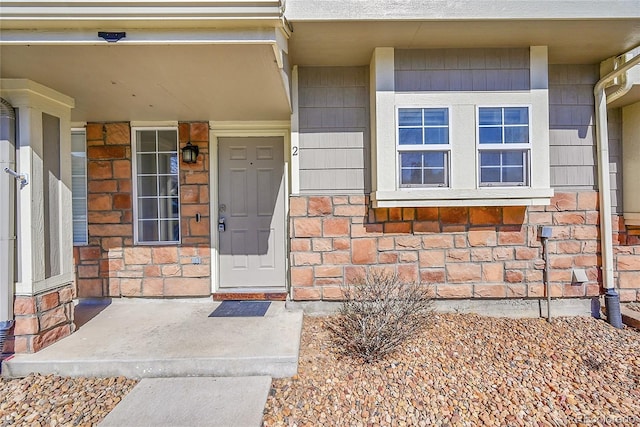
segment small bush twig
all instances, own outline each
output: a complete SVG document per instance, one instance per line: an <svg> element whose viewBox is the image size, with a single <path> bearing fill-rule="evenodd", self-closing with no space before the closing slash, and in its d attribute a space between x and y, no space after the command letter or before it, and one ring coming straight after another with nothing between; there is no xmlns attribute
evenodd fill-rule
<svg viewBox="0 0 640 427"><path fill-rule="evenodd" d="M361 358L366 362L375 361L390 353L425 326L432 312L432 300L429 286L416 282L403 282L397 274L381 271L372 271L368 275L358 278L353 285L342 285L344 298L338 315L327 321L326 325L333 335L334 340L344 354Z"/></svg>

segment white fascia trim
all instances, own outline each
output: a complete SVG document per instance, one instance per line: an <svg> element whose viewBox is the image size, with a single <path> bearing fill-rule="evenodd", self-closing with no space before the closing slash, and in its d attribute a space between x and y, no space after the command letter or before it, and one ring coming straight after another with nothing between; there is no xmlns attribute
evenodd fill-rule
<svg viewBox="0 0 640 427"><path fill-rule="evenodd" d="M272 44L279 50L288 51L286 39L278 28L259 28L255 29L239 28L237 29L216 29L212 30L196 29L175 30L171 29L161 30L139 29L125 31L126 37L112 44L125 45L155 45L178 44ZM105 45L109 43L98 37L98 30L76 30L72 29L62 30L24 30L6 29L1 31L0 45L22 45L26 44L43 45L53 44L58 45Z"/></svg>
<svg viewBox="0 0 640 427"><path fill-rule="evenodd" d="M129 121L130 128L139 128L137 129L144 128L150 129L167 128L174 129L178 127L178 121L173 121L167 120L169 121Z"/></svg>
<svg viewBox="0 0 640 427"><path fill-rule="evenodd" d="M436 20L440 21L449 20L453 21L518 20L566 20L589 19L636 19L640 17L637 0L604 1L600 0L545 0L541 1L523 0L445 0L421 1L373 0L360 1L326 0L321 2L305 0L287 0L286 19L292 22L311 21L422 21Z"/></svg>
<svg viewBox="0 0 640 427"><path fill-rule="evenodd" d="M228 136L225 134L236 136L254 136L252 135L269 136L263 131L284 130L290 130L290 121L284 120L280 120L278 121L209 121L210 129L217 135Z"/></svg>
<svg viewBox="0 0 640 427"><path fill-rule="evenodd" d="M281 0L224 1L210 0L198 0L186 2L180 1L156 1L132 2L120 0L116 1L75 0L63 2L59 1L33 1L3 0L0 13L5 20L43 20L116 19L120 20L133 19L196 19L200 20L209 19L231 20L236 19L277 19L281 17L284 9Z"/></svg>
<svg viewBox="0 0 640 427"><path fill-rule="evenodd" d="M49 108L55 111L61 108L65 111L75 107L75 100L72 98L43 85L27 79L0 79L0 93L11 103L14 108L25 107L32 107L36 106L45 109Z"/></svg>

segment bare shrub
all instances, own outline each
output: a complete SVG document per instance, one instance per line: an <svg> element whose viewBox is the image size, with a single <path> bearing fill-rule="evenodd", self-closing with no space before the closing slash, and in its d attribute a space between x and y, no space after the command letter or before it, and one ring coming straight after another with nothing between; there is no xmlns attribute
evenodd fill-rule
<svg viewBox="0 0 640 427"><path fill-rule="evenodd" d="M354 357L358 357L367 362L375 361L392 352L400 345L426 325L433 310L430 286L421 283L401 281L397 274L381 271L371 271L368 275L361 277L352 285L346 285L342 287L344 298L338 314L325 323L333 335L334 340L344 354Z"/></svg>

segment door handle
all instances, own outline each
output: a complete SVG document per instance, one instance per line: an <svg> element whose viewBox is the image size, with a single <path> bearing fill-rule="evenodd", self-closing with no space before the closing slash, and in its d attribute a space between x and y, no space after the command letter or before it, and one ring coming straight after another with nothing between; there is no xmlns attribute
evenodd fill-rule
<svg viewBox="0 0 640 427"><path fill-rule="evenodd" d="M218 230L219 232L223 232L227 229L226 228L225 218L221 216L218 221Z"/></svg>

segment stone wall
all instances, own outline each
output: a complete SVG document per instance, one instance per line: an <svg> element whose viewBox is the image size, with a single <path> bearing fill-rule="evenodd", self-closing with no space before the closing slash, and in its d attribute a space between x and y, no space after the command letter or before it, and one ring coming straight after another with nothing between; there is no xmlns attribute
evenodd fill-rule
<svg viewBox="0 0 640 427"><path fill-rule="evenodd" d="M74 253L77 269L78 297L150 297L203 296L211 294L210 269L209 149L209 128L207 122L180 123L178 127L180 149L189 141L199 147L198 163L190 164L180 163L181 233L181 245L134 245L133 237L131 128L128 123L91 123L87 125L88 245L74 247ZM200 220L195 219L199 212Z"/></svg>
<svg viewBox="0 0 640 427"><path fill-rule="evenodd" d="M549 206L517 207L478 207L370 209L367 196L344 196L292 197L290 201L291 279L294 300L333 300L341 298L341 284L348 283L372 269L384 269L396 272L403 279L420 281L431 284L437 298L539 298L545 296L543 280L544 263L542 245L538 233L538 225L552 225L553 235L549 242L549 253L551 293L553 297L582 297L598 295L600 290L600 259L597 192L557 193ZM616 236L618 278L623 300L634 300L640 298L640 243L637 236L629 236L620 229ZM572 283L572 268L585 269L590 281L582 284Z"/></svg>
<svg viewBox="0 0 640 427"><path fill-rule="evenodd" d="M54 290L50 290L36 296L16 296L14 304L15 323L12 330L13 340L5 341L5 351L19 353L33 353L71 334L76 329L73 320L73 306L74 290L72 284Z"/></svg>

